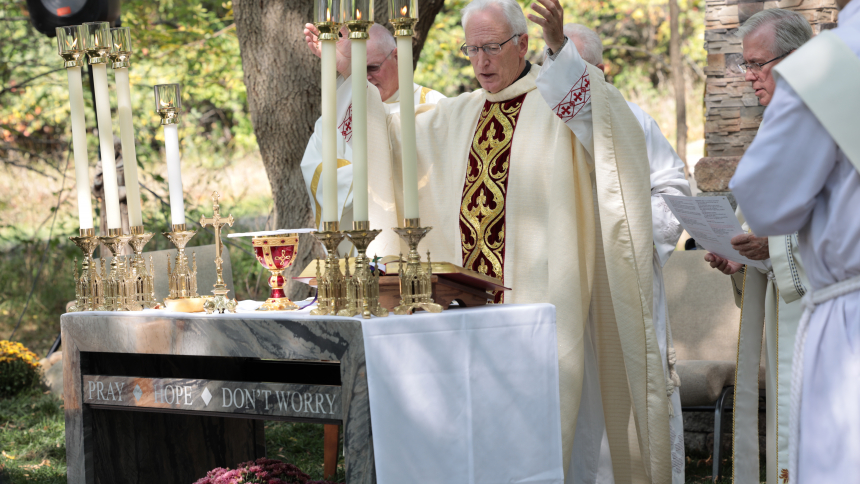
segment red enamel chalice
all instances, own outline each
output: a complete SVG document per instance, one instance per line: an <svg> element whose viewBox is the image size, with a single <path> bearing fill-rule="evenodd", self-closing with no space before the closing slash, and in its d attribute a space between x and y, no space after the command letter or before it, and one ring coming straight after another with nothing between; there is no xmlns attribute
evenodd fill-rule
<svg viewBox="0 0 860 484"><path fill-rule="evenodd" d="M272 273L269 282L271 289L270 296L258 311L278 311L295 310L299 307L287 297L284 291L285 280L282 274L292 263L297 253L298 241L298 234L255 236L251 241L258 261Z"/></svg>

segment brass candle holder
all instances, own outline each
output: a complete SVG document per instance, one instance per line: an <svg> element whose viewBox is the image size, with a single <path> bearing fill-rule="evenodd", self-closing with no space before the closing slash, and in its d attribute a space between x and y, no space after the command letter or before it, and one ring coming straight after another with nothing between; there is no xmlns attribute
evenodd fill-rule
<svg viewBox="0 0 860 484"><path fill-rule="evenodd" d="M129 283L131 291L128 297L128 305L130 310L154 309L157 305L154 290L154 270L151 258L148 269L142 253L143 248L153 236L153 233L145 232L144 226L131 226L130 231L131 235L128 242L132 247L134 254L127 270Z"/></svg>
<svg viewBox="0 0 860 484"><path fill-rule="evenodd" d="M346 286L346 280L340 270L339 259L337 255L337 248L344 237L344 233L339 230L339 222L323 222L323 231L312 233L327 249L324 272L320 274L318 269L317 285L318 289L318 306L311 311L310 315L338 315L339 312L347 307Z"/></svg>
<svg viewBox="0 0 860 484"><path fill-rule="evenodd" d="M343 232L350 238L358 254L355 259L355 271L347 285L347 307L337 314L347 316L354 316L360 314L363 318L368 319L372 316L383 317L388 316L389 310L379 305L379 284L380 270L371 271L370 260L365 253L372 240L382 231L378 230L369 230L369 221L353 221L353 230ZM347 258L347 271L349 266Z"/></svg>
<svg viewBox="0 0 860 484"><path fill-rule="evenodd" d="M226 219L220 216L219 194L216 190L211 196L213 203L213 217L207 218L201 215L200 223L201 227L212 226L215 232L216 257L215 261L217 276L216 282L213 286L212 292L215 297L211 299L207 299L203 306L208 315L214 312L223 313L227 311L235 314L237 304L236 300L227 298L229 291L223 279L223 270L222 268L223 260L221 256L222 252L221 230L224 225L233 226L234 218L230 214Z"/></svg>
<svg viewBox="0 0 860 484"><path fill-rule="evenodd" d="M411 37L415 34L413 29L418 20L418 0L389 0L388 4L389 8L389 19L394 27L394 37Z"/></svg>
<svg viewBox="0 0 860 484"><path fill-rule="evenodd" d="M112 255L110 266L110 272L103 279L104 310L111 311L124 311L128 310L128 299L131 292L126 274L124 261L121 255L122 249L127 243L132 236L122 234L122 229L108 229L108 236L98 236L99 241L108 248ZM104 267L102 272L104 277Z"/></svg>
<svg viewBox="0 0 860 484"><path fill-rule="evenodd" d="M69 237L84 253L80 275L78 273L77 258L75 258L74 266L75 288L76 295L75 304L70 308L70 312L91 311L104 310L104 306L102 280L92 255L95 249L99 244L99 240L93 228L88 229L80 229L78 237Z"/></svg>
<svg viewBox="0 0 860 484"><path fill-rule="evenodd" d="M345 15L346 0L314 0L314 10L313 14L314 24L319 30L319 41L335 41L339 40L339 30Z"/></svg>
<svg viewBox="0 0 860 484"><path fill-rule="evenodd" d="M432 300L431 268L425 271L421 264L421 258L416 247L433 227L421 227L419 218L404 220L404 227L396 227L392 229L409 245L410 250L405 263L401 253L399 271L401 295L401 304L394 308L394 314L399 315L411 314L416 309L421 309L433 313L441 312L444 308ZM430 255L429 250L427 254L428 267L432 267L430 263Z"/></svg>
<svg viewBox="0 0 860 484"><path fill-rule="evenodd" d="M165 303L171 300L195 298L199 297L197 293L196 264L196 256L192 254L193 264L189 265L187 256L185 252L185 248L188 242L197 232L192 230L187 230L186 224L172 224L172 231L163 233L176 247L178 251L175 261L175 267L171 270L170 262L168 258L169 297L165 299Z"/></svg>

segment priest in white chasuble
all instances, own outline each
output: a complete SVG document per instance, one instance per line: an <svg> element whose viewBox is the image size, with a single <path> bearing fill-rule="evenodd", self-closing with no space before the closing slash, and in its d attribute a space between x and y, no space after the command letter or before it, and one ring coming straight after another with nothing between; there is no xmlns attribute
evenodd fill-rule
<svg viewBox="0 0 860 484"><path fill-rule="evenodd" d="M673 252L683 230L661 195L691 196L690 186L684 174L684 164L661 131L655 120L637 105L628 101L629 106L644 133L650 170L652 231L654 245L653 258L653 322L661 354L667 386L667 393L672 409L670 413L670 440L672 456L672 484L685 484L685 472L684 431L680 395L676 389L682 383L675 369L676 360L670 324L662 269ZM604 71L602 40L596 32L581 24L564 24L564 35L573 42L582 59ZM612 465L607 446L598 458L582 453L576 458L582 465L590 468L592 473L599 474ZM586 389L593 378L589 376L589 371L596 374L597 368L586 367ZM597 432L604 432L603 428L596 428ZM588 408L584 405L579 412Z"/></svg>
<svg viewBox="0 0 860 484"><path fill-rule="evenodd" d="M378 24L373 24L368 31L367 50L367 81L377 87L387 112L399 112L401 92L398 79L398 59L395 39L386 28ZM351 117L341 113L337 136L338 180L338 215L343 228L350 229L353 221L352 204L352 150L350 144L352 134ZM318 118L304 154L301 165L306 188L315 217L315 226L321 228L321 208L324 188L320 182L322 171L322 147L321 118ZM352 83L349 78L351 74L351 48L347 28L343 26L341 39L337 43L338 95L339 105L344 106L347 114L351 112ZM434 103L446 97L439 92L414 83L411 89L416 107L426 103ZM311 52L319 57L318 29L311 24L306 24L304 33ZM351 246L350 241L344 241L339 249L348 250Z"/></svg>
<svg viewBox="0 0 860 484"><path fill-rule="evenodd" d="M789 435L789 480L792 484L857 482L860 471L860 288L860 220L856 214L860 203L860 146L858 115L860 111L860 0L836 0L840 10L837 29L823 31L785 59L773 70L777 85L755 139L742 158L730 186L751 229L759 236L775 236L798 231L799 247L811 288L803 298L804 311L795 338Z"/></svg>
<svg viewBox="0 0 860 484"><path fill-rule="evenodd" d="M453 262L500 279L513 290L498 298L503 303L553 303L557 309L563 460L566 482L599 482L570 461L574 448L599 448L603 435L577 431L577 419L606 421L614 482L671 482L666 382L652 319L652 246L649 169L642 129L618 92L604 81L601 71L582 60L573 44L562 35L563 13L557 0L541 0L530 19L542 26L550 55L542 68L524 60L528 47L527 20L516 0L475 0L462 11L465 35L464 54L469 58L482 89L415 110L421 225L434 227L418 249L431 252L433 260ZM400 116L407 113L386 113L379 95L369 88L368 115L371 226L384 228L403 224ZM599 408L585 416L580 414L585 363L590 359L599 359ZM393 254L408 250L394 233L386 230L372 244L368 253ZM597 355L585 352L585 329L591 317L597 330Z"/></svg>

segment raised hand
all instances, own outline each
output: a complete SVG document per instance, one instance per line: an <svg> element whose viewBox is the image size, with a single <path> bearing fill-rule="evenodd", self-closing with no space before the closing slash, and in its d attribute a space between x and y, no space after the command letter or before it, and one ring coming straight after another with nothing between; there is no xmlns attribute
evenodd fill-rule
<svg viewBox="0 0 860 484"><path fill-rule="evenodd" d="M528 17L531 21L541 26L543 30L543 36L546 43L553 54L558 52L564 42L563 23L563 10L558 0L536 0L540 3L532 3L531 8L539 15L529 14Z"/></svg>
<svg viewBox="0 0 860 484"><path fill-rule="evenodd" d="M348 39L348 28L344 25L341 30L339 39L337 42L337 72L346 79L351 75L351 45ZM315 25L307 23L303 31L307 45L312 54L321 59L321 48L319 38L319 31Z"/></svg>
<svg viewBox="0 0 860 484"><path fill-rule="evenodd" d="M709 253L704 256L705 261L709 262L711 267L716 269L727 275L731 275L739 271L743 267L742 264L727 260L715 254L709 252Z"/></svg>
<svg viewBox="0 0 860 484"><path fill-rule="evenodd" d="M753 260L765 260L769 258L768 237L758 237L751 233L734 236L731 240L733 248L739 252L743 256Z"/></svg>

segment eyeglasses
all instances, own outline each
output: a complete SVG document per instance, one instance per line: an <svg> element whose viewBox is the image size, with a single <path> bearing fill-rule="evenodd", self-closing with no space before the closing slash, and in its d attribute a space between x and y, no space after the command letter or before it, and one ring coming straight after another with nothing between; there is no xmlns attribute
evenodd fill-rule
<svg viewBox="0 0 860 484"><path fill-rule="evenodd" d="M367 65L367 74L369 75L373 75L378 74L381 69L381 67L389 57L390 57L394 50L393 50L389 52L389 53L379 64L371 65Z"/></svg>
<svg viewBox="0 0 860 484"><path fill-rule="evenodd" d="M748 70L755 74L761 72L762 68L766 65L787 56L790 52L774 58L766 62L762 63L739 63L738 67L742 73L746 73Z"/></svg>
<svg viewBox="0 0 860 484"><path fill-rule="evenodd" d="M477 55L479 50L483 50L487 55L496 55L500 53L503 45L518 37L523 34L516 34L507 40L501 43L489 43L482 46L471 46L463 44L460 49L462 53L468 57L472 57Z"/></svg>

